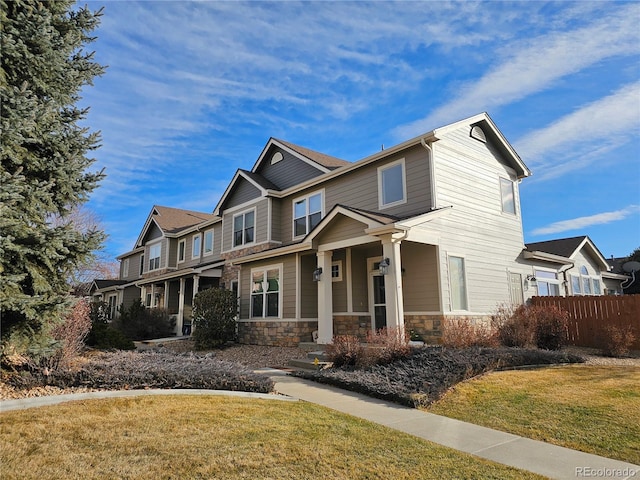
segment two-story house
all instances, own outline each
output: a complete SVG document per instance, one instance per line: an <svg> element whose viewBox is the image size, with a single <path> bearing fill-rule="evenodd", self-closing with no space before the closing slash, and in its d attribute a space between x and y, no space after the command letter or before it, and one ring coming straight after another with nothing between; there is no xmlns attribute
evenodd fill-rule
<svg viewBox="0 0 640 480"><path fill-rule="evenodd" d="M152 209L133 250L120 256L125 290L136 288L146 306L163 306L176 316L178 334L190 320L193 297L202 288L221 287L235 290L239 299L239 336L242 343L288 345L310 340L316 331L319 343L328 343L336 334L360 334L383 327L406 327L431 338L439 335L444 316L487 318L500 303L523 302L526 278L534 273L530 261L523 259L524 244L518 185L530 172L486 112L429 132L355 162L347 162L273 138L268 141L251 170L238 170L211 215L157 206Z"/></svg>

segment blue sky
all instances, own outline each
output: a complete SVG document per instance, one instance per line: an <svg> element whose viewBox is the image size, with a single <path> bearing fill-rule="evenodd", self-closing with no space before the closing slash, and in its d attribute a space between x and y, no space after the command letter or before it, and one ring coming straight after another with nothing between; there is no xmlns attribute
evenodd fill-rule
<svg viewBox="0 0 640 480"><path fill-rule="evenodd" d="M211 212L238 168L250 169L271 136L347 160L354 161L433 129L486 110L534 174L520 185L525 241L530 242L588 234L605 256L625 256L640 245L640 33L640 2L307 2L272 2L105 1L87 3L92 8L106 7L92 47L99 62L109 66L105 74L84 90L82 104L91 107L86 124L102 133L102 147L95 152L95 169L105 168L107 177L92 195L88 207L99 216L108 235L105 252L112 257L132 249L153 204Z"/></svg>

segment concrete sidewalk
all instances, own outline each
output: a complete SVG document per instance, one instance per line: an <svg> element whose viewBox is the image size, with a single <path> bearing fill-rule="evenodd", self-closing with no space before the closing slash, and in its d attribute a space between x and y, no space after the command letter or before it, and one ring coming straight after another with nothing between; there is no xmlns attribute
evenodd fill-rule
<svg viewBox="0 0 640 480"><path fill-rule="evenodd" d="M573 479L587 477L602 479L640 479L640 466L564 448L475 425L372 398L352 392L290 376L278 370L261 371L270 375L275 384L275 390L279 393L326 407L364 419L467 453L503 464L543 475L555 479Z"/></svg>

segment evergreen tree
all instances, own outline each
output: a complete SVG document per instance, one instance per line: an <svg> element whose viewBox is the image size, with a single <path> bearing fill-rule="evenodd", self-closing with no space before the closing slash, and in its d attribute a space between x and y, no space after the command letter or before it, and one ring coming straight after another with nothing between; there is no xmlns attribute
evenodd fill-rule
<svg viewBox="0 0 640 480"><path fill-rule="evenodd" d="M0 78L1 109L0 226L0 307L2 344L19 337L34 346L66 312L69 287L66 282L70 271L103 243L104 233L98 230L78 231L71 222L63 221L74 208L84 203L102 178L102 172L88 172L94 160L86 155L98 147L99 134L79 125L86 116L88 110L76 107L82 87L92 84L93 77L103 74L104 68L93 60L93 52L85 52L85 47L95 39L88 35L98 26L101 11L93 12L86 7L73 10L74 1L0 0L0 24L2 28Z"/></svg>

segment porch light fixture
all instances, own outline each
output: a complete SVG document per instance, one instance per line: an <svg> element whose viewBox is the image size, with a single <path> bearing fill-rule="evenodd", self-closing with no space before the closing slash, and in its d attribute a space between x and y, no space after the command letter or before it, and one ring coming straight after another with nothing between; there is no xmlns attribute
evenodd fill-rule
<svg viewBox="0 0 640 480"><path fill-rule="evenodd" d="M384 258L379 264L379 270L381 275L387 275L390 264L390 262L388 258Z"/></svg>
<svg viewBox="0 0 640 480"><path fill-rule="evenodd" d="M320 281L321 280L321 276L323 271L321 267L317 267L313 272L313 281L316 282Z"/></svg>
<svg viewBox="0 0 640 480"><path fill-rule="evenodd" d="M535 276L530 274L528 275L527 275L525 280L526 280L527 287L537 287L537 280Z"/></svg>

